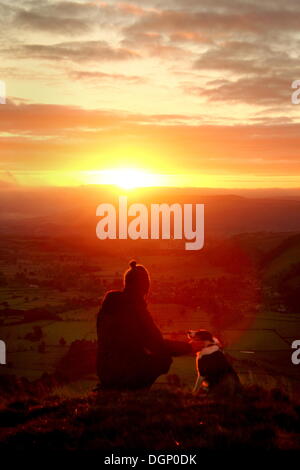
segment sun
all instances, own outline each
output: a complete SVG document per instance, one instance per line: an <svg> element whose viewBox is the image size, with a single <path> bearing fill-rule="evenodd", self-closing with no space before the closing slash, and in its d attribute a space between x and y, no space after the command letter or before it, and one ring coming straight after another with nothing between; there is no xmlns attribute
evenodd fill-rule
<svg viewBox="0 0 300 470"><path fill-rule="evenodd" d="M90 175L89 182L95 184L101 184L114 185L127 190L144 187L156 186L160 185L159 175L152 174L147 172L143 170L132 168L118 168L114 169L111 169L99 171L94 172Z"/></svg>
<svg viewBox="0 0 300 470"><path fill-rule="evenodd" d="M149 186L150 182L149 179L149 175L143 171L135 169L118 169L114 170L111 170L112 183L123 189L133 189L139 187Z"/></svg>

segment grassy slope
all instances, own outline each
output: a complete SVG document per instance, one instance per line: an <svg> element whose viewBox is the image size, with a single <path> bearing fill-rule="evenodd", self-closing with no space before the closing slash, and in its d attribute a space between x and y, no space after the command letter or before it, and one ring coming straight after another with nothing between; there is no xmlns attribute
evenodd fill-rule
<svg viewBox="0 0 300 470"><path fill-rule="evenodd" d="M300 236L297 234L286 239L280 244L272 250L266 255L263 263L264 273L265 278L268 279L281 275L283 273L288 272L292 265L300 262Z"/></svg>
<svg viewBox="0 0 300 470"><path fill-rule="evenodd" d="M300 449L300 407L291 402L277 389L270 392L254 387L246 389L244 396L231 403L225 403L194 396L190 393L180 390L166 388L144 392L127 392L119 393L103 392L75 398L68 397L63 393L40 398L29 398L8 404L0 410L0 450L84 450L143 449L147 450L196 448L211 449Z"/></svg>

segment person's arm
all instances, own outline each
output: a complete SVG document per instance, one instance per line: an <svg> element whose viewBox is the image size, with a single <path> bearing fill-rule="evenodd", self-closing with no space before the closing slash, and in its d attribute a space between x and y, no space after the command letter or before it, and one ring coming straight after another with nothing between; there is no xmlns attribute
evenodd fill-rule
<svg viewBox="0 0 300 470"><path fill-rule="evenodd" d="M193 354L193 350L191 345L189 342L176 340L164 339L165 343L172 357L175 357L189 355Z"/></svg>
<svg viewBox="0 0 300 470"><path fill-rule="evenodd" d="M199 375L198 374L196 382L194 386L193 391L194 394L198 394L199 391L201 387L204 380L204 377L203 377Z"/></svg>
<svg viewBox="0 0 300 470"><path fill-rule="evenodd" d="M151 353L158 354L169 354L169 351L164 339L159 329L153 320L149 312L146 310L140 319L141 321L141 333L145 347L150 350Z"/></svg>
<svg viewBox="0 0 300 470"><path fill-rule="evenodd" d="M116 303L118 299L119 292L114 291L110 291L106 293L104 297L101 305L98 312L96 322L96 326L98 337L99 339L99 331L101 322L104 316L105 315L109 315L113 312L116 307Z"/></svg>

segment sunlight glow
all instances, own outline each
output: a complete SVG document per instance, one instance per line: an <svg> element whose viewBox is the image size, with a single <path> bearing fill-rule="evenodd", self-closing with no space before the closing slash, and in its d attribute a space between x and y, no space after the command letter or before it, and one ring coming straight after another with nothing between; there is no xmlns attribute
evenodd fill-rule
<svg viewBox="0 0 300 470"><path fill-rule="evenodd" d="M133 189L141 187L146 187L159 186L162 182L160 176L162 175L157 175L145 172L145 171L133 168L117 168L114 169L99 171L90 172L88 179L89 184L102 184L115 185L123 189Z"/></svg>

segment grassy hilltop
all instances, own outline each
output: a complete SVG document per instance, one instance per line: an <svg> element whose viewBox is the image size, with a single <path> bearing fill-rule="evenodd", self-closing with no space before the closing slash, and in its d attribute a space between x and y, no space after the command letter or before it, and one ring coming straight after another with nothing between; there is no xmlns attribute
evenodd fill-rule
<svg viewBox="0 0 300 470"><path fill-rule="evenodd" d="M7 401L0 410L0 451L97 450L138 449L152 450L173 449L180 451L189 448L230 450L253 449L265 450L284 449L300 449L300 406L290 401L288 397L277 389L266 391L257 387L249 387L245 389L244 396L231 403L211 400L206 397L195 397L189 392L173 388L158 389L147 392L128 392L118 393L104 392L89 394L83 397L68 397L63 389L54 393L34 399L35 393L21 400L11 402Z"/></svg>

